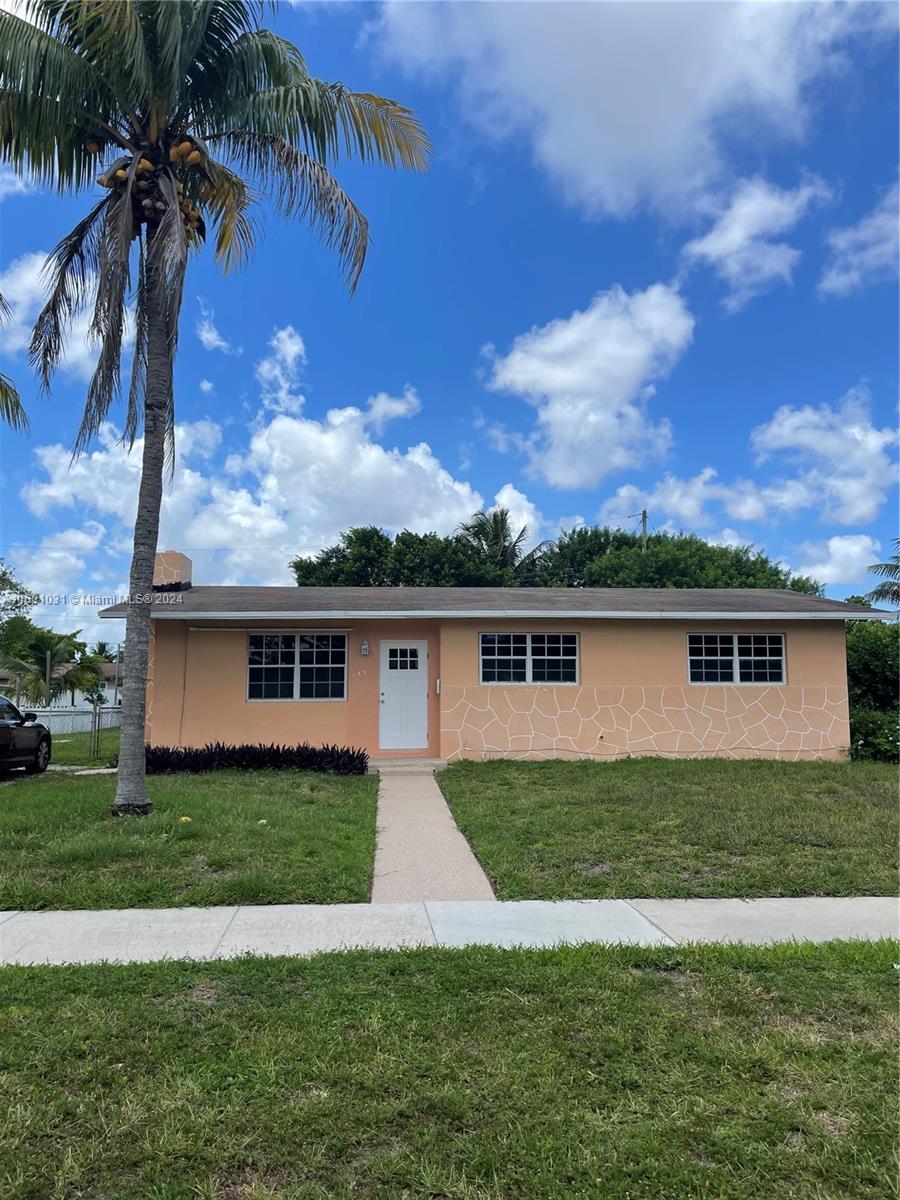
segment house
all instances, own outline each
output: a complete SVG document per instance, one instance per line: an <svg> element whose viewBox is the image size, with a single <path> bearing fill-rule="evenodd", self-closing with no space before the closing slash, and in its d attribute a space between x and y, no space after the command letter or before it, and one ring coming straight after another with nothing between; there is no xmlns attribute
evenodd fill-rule
<svg viewBox="0 0 900 1200"><path fill-rule="evenodd" d="M99 666L102 677L100 692L105 697L104 704L111 705L119 703L120 699L123 671L121 664L102 662ZM71 709L81 711L86 711L92 709L92 703L81 689L65 691L56 696L50 706L55 709ZM0 667L0 692L16 700L16 686L9 671ZM54 677L64 676L68 670L77 664L71 663L56 668ZM28 701L29 708L45 708L40 702Z"/></svg>
<svg viewBox="0 0 900 1200"><path fill-rule="evenodd" d="M727 589L335 588L192 586L190 560L172 551L158 556L148 684L147 738L152 745L195 746L214 740L232 743L336 743L364 747L373 757L492 758L611 758L632 755L843 760L849 746L845 621L886 617L867 608L785 590ZM126 608L120 604L99 614L106 618L123 617Z"/></svg>

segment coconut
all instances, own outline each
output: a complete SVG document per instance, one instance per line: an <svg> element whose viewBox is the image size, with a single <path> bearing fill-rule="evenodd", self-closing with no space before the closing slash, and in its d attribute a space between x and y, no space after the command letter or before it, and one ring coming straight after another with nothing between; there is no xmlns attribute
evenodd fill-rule
<svg viewBox="0 0 900 1200"><path fill-rule="evenodd" d="M203 156L199 150L194 150L187 156L186 161L189 166L194 166L202 162Z"/></svg>
<svg viewBox="0 0 900 1200"><path fill-rule="evenodd" d="M123 182L127 180L128 175L127 171L123 169L120 169L115 172L115 177L118 181Z"/></svg>
<svg viewBox="0 0 900 1200"><path fill-rule="evenodd" d="M145 173L153 171L154 167L153 163L144 157L141 157L138 163L138 170Z"/></svg>
<svg viewBox="0 0 900 1200"><path fill-rule="evenodd" d="M180 158L187 158L194 150L194 146L192 142L188 140L184 140L177 146L177 153Z"/></svg>
<svg viewBox="0 0 900 1200"><path fill-rule="evenodd" d="M94 155L98 154L100 149L99 143L96 140L92 139L85 142L85 149L89 154Z"/></svg>

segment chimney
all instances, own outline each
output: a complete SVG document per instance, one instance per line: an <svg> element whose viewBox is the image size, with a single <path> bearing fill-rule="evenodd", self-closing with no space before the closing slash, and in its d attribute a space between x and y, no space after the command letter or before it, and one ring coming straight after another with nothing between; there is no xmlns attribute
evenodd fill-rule
<svg viewBox="0 0 900 1200"><path fill-rule="evenodd" d="M192 580L192 563L190 558L177 551L168 550L156 554L154 564L153 588L157 591L178 591L190 589Z"/></svg>

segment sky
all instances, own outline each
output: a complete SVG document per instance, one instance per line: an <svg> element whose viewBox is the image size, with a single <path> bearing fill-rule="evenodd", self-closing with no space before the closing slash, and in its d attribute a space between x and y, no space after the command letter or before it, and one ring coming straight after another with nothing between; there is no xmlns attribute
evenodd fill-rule
<svg viewBox="0 0 900 1200"><path fill-rule="evenodd" d="M870 589L867 565L888 555L897 529L897 28L894 4L783 3L335 3L282 4L267 24L301 47L314 74L395 98L420 113L434 144L431 170L419 176L347 161L333 171L369 218L374 241L358 292L348 299L335 259L306 228L259 209L259 247L249 267L224 278L204 250L188 271L176 370L177 464L163 503L160 546L192 557L195 583L291 583L290 558L316 552L354 524L448 533L475 510L504 504L535 540L594 521L634 529L646 507L651 530L691 530L715 543L752 544L797 572L815 575L835 598ZM14 315L0 331L0 365L18 383L33 424L28 435L2 431L0 555L46 600L32 618L92 638L122 636L96 617L96 598L126 590L141 448L120 443L121 406L89 450L73 462L70 453L96 351L86 339L87 315L76 319L51 395L42 395L27 363L27 335L41 303L43 257L93 201L29 189L0 166L0 287Z"/></svg>

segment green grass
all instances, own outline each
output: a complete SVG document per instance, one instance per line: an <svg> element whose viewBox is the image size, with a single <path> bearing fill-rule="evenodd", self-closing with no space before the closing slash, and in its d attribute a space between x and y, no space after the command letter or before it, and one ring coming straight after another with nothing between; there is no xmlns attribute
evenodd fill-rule
<svg viewBox="0 0 900 1200"><path fill-rule="evenodd" d="M494 883L499 898L697 897L892 894L897 890L897 768L879 763L836 764L642 759L609 763L517 762L459 763L437 776L458 824Z"/></svg>
<svg viewBox="0 0 900 1200"><path fill-rule="evenodd" d="M0 909L149 907L249 903L318 903L367 900L373 860L377 779L363 776L343 777L300 771L255 771L150 777L148 784L155 808L149 817L110 818L109 809L114 795L115 777L54 774L12 782L0 789Z"/></svg>
<svg viewBox="0 0 900 1200"><path fill-rule="evenodd" d="M640 949L584 947L550 951L434 950L125 967L7 968L0 974L0 1007L5 1027L0 1192L9 1200L85 1197L94 1200L576 1200L885 1200L894 1194L891 1149L896 1120L896 946L892 943L835 943L820 947Z"/></svg>
<svg viewBox="0 0 900 1200"><path fill-rule="evenodd" d="M99 757L95 758L90 755L90 734L85 732L75 733L61 733L52 735L52 762L57 765L95 767L105 766L118 752L120 736L120 728L102 730L100 736Z"/></svg>

